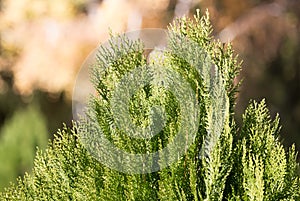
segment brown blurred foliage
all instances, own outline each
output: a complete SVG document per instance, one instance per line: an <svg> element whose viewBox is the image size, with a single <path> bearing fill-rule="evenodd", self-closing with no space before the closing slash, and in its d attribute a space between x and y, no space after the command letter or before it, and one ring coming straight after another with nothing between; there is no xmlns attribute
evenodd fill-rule
<svg viewBox="0 0 300 201"><path fill-rule="evenodd" d="M0 71L11 72L14 79L11 85L11 93L17 94L21 101L37 90L41 90L52 103L59 99L64 103L60 107L68 105L70 114L70 102L75 79L83 61L94 48L108 38L109 28L114 32L121 32L143 28L165 28L173 18L187 14L193 14L196 8L200 8L202 12L207 8L209 10L214 28L214 35L224 42L232 41L234 48L244 62L243 69L240 77L244 80L238 98L238 102L236 110L238 123L242 113L250 99L259 99L266 98L272 114L280 113L283 127L282 136L286 145L296 142L296 146L300 151L300 138L298 134L300 130L300 56L300 36L299 32L300 4L297 0L168 0L45 0L1 0L0 27ZM10 88L5 79L0 79L0 93L4 96L8 93ZM59 111L56 117L52 116L48 119L59 117ZM53 113L55 106L48 113Z"/></svg>
<svg viewBox="0 0 300 201"><path fill-rule="evenodd" d="M282 127L282 138L285 145L290 145L295 142L299 151L300 148L300 57L300 2L295 0L261 1L243 1L243 3L233 0L226 0L212 2L215 17L212 18L217 27L216 34L219 38L225 42L228 40L233 42L234 48L244 62L241 76L244 80L238 98L238 104L236 109L238 121L250 99L258 99L266 98L271 114L275 116L276 112L280 114ZM224 22L218 19L225 17Z"/></svg>

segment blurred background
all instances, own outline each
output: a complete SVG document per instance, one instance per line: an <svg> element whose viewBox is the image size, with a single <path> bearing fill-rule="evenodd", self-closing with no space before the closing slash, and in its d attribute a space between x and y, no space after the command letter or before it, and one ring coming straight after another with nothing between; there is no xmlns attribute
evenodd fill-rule
<svg viewBox="0 0 300 201"><path fill-rule="evenodd" d="M300 9L300 1L296 0L168 0L0 0L0 191L18 176L23 175L25 171L29 171L32 167L37 145L44 150L48 140L52 138L57 129L62 127L63 122L71 126L72 114L72 92L76 77L84 60L94 48L109 38L109 28L115 33L146 28L165 28L175 18L184 15L193 15L198 7L203 14L208 8L214 29L213 35L223 42L232 42L235 50L239 55L239 60L243 62L243 69L239 78L244 80L237 98L236 115L237 122L241 123L241 115L251 99L260 100L265 97L272 116L280 114L282 127L281 138L286 148L295 142L297 150L300 150Z"/></svg>

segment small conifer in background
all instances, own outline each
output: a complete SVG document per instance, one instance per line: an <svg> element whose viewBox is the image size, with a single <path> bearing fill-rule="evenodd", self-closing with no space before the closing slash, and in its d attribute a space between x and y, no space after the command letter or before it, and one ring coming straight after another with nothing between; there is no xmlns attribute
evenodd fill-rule
<svg viewBox="0 0 300 201"><path fill-rule="evenodd" d="M39 109L35 104L31 104L25 108L20 109L15 112L11 118L7 122L0 132L0 179L0 191L4 190L4 187L8 187L10 183L15 181L18 177L26 172L31 172L34 163L34 159L37 145L41 149L47 148L46 147L48 139L48 135L45 118Z"/></svg>

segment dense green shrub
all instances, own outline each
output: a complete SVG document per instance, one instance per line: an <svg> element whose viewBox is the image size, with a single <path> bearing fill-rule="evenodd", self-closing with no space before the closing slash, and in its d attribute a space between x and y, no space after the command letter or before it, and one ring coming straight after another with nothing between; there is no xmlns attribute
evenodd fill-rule
<svg viewBox="0 0 300 201"><path fill-rule="evenodd" d="M122 115L114 119L116 112L123 114L122 107L117 111L111 106L117 83L137 66L142 66L147 63L142 44L138 41L131 41L125 37L115 36L120 43L114 43L113 38L110 42L110 48L101 48L92 76L94 85L98 95L93 96L88 107L87 118L69 128L59 130L54 140L45 151L38 151L33 172L18 180L18 184L9 188L1 194L2 199L13 200L254 200L299 200L299 180L294 146L287 154L278 140L279 130L279 117L272 121L264 102L251 102L243 117L243 125L240 129L235 125L233 116L237 86L234 81L240 67L229 44L225 45L215 40L210 36L212 29L207 15L201 18L198 13L193 20L184 18L178 19L169 29L170 37L169 50L149 61L152 68L143 69L152 76L151 82L139 89L136 94L130 96L129 106L130 116L135 125L145 126L151 125L149 108L154 105L162 106L167 117L164 128L150 140L132 138L116 126L116 121L123 125L129 125L130 121ZM88 150L82 145L98 138L100 127L107 139L119 148L135 154L153 152L163 148L172 141L180 130L189 131L196 126L196 136L184 155L169 166L153 172L145 172L141 174L130 174L111 169L98 162L93 156L100 157L90 150L102 149L96 140ZM197 99L197 104L186 102L186 107L169 91L157 83L176 78L168 76L170 71L176 71L189 85ZM175 82L172 89L181 94L183 99L189 99L183 94L184 87ZM199 110L193 117L186 113L185 109L197 106ZM159 156L159 165L167 163L170 158ZM212 72L212 65L206 65L206 59L210 59L216 68ZM182 123L185 114L189 117L190 122ZM157 72L167 76L166 80L162 80ZM121 91L119 95L124 95L128 98L125 91ZM120 106L124 103L116 101ZM145 74L139 74L141 78Z"/></svg>

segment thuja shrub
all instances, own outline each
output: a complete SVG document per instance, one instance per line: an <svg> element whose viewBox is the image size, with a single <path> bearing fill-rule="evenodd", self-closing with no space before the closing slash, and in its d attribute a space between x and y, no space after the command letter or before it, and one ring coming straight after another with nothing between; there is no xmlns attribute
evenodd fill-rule
<svg viewBox="0 0 300 201"><path fill-rule="evenodd" d="M183 17L174 21L168 30L168 48L162 52L156 51L148 57L145 53L143 43L138 40L131 40L125 36L113 36L108 45L99 49L91 75L96 94L91 97L86 111L86 115L81 121L74 123L72 128L65 128L58 131L53 141L44 152L38 149L32 173L19 178L18 182L5 190L0 196L2 200L216 200L299 200L299 178L297 174L298 167L294 145L287 153L278 139L280 130L279 116L272 120L264 100L260 102L251 101L243 116L243 123L240 129L235 123L234 118L235 99L238 86L234 81L240 70L240 66L230 44L222 44L211 36L212 30L208 14L201 16L198 12L193 19ZM153 131L158 132L150 137L145 136ZM111 143L117 148L109 151ZM119 152L114 150L124 150Z"/></svg>

